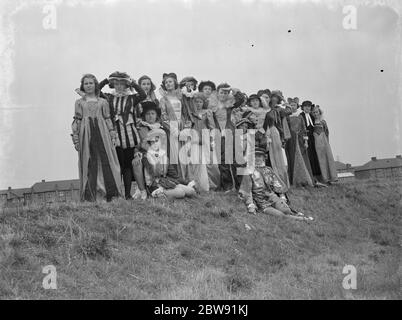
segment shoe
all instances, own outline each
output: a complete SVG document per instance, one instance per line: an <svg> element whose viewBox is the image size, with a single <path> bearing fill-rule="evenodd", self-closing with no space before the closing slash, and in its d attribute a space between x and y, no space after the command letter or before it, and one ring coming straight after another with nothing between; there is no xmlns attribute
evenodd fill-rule
<svg viewBox="0 0 402 320"><path fill-rule="evenodd" d="M141 191L138 189L137 189L132 197L132 199L140 199L142 195L141 196Z"/></svg>
<svg viewBox="0 0 402 320"><path fill-rule="evenodd" d="M320 182L316 182L315 185L315 187L329 187L327 185Z"/></svg>
<svg viewBox="0 0 402 320"><path fill-rule="evenodd" d="M142 190L140 193L142 194L140 196L141 200L145 201L147 198L147 194L146 190Z"/></svg>

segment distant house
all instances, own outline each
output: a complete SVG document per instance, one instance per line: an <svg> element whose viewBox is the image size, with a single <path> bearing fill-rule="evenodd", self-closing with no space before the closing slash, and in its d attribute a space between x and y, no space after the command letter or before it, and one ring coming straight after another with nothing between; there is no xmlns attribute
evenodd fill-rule
<svg viewBox="0 0 402 320"><path fill-rule="evenodd" d="M337 175L339 182L347 182L354 181L355 179L354 171L354 167L351 166L351 164L346 164L339 161L335 161L335 166L337 171Z"/></svg>
<svg viewBox="0 0 402 320"><path fill-rule="evenodd" d="M33 203L45 203L73 201L79 201L79 181L77 178L76 180L42 181L34 184L31 188L15 189L10 187L5 190L0 190L0 207L9 206L27 205Z"/></svg>
<svg viewBox="0 0 402 320"><path fill-rule="evenodd" d="M34 184L29 190L29 192L24 193L25 203L41 203L64 202L74 200L79 200L79 180L77 179L75 180L70 180L48 181L43 180L40 182Z"/></svg>
<svg viewBox="0 0 402 320"><path fill-rule="evenodd" d="M354 168L350 165L352 164L346 164L339 161L335 161L335 166L338 173L343 172L353 172Z"/></svg>
<svg viewBox="0 0 402 320"><path fill-rule="evenodd" d="M16 206L23 205L25 204L24 199L24 193L30 190L29 188L25 188L15 189L8 187L8 189L2 190L0 190L0 207L5 206Z"/></svg>
<svg viewBox="0 0 402 320"><path fill-rule="evenodd" d="M386 178L390 179L397 178L402 178L402 156L398 154L395 158L379 159L372 157L370 161L363 165L354 169L355 177L358 179L375 179Z"/></svg>

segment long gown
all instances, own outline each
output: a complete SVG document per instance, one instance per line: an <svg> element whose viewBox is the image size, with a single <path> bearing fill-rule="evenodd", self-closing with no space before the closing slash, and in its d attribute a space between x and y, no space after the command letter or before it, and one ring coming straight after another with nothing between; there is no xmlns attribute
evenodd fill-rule
<svg viewBox="0 0 402 320"><path fill-rule="evenodd" d="M81 98L75 102L75 114L72 126L73 135L78 136L79 146L79 167L80 189L80 200L96 201L98 193L105 197L109 200L113 197L122 196L122 182L120 172L120 167L117 155L116 150L112 143L111 136L114 132L113 128L113 124L110 118L110 112L108 102L102 98L98 98L94 101Z"/></svg>
<svg viewBox="0 0 402 320"><path fill-rule="evenodd" d="M288 121L291 137L287 142L288 166L289 179L291 184L295 186L306 185L313 186L312 173L309 160L307 151L304 147L304 142L307 137L307 131L304 122L303 118L299 115L300 116L289 116Z"/></svg>
<svg viewBox="0 0 402 320"><path fill-rule="evenodd" d="M280 117L276 110L270 110L266 115L264 124L264 128L266 131L268 136L271 140L271 143L269 145L269 158L270 166L285 184L289 188L289 180L284 158L280 133L277 127L281 128Z"/></svg>
<svg viewBox="0 0 402 320"><path fill-rule="evenodd" d="M318 121L316 120L314 123L314 134L315 146L319 164L321 171L321 175L324 182L332 182L337 181L337 172L335 166L334 158L332 152L328 139L329 133L327 125L324 120Z"/></svg>

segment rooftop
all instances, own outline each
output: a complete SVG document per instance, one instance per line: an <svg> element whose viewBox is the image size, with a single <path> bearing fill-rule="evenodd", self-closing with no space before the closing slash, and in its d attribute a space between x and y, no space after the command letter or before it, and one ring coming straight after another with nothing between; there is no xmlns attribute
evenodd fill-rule
<svg viewBox="0 0 402 320"><path fill-rule="evenodd" d="M398 155L394 158L378 159L376 157L372 157L370 161L363 165L358 167L355 167L355 171L362 171L367 170L382 169L398 167L402 167L402 155Z"/></svg>
<svg viewBox="0 0 402 320"><path fill-rule="evenodd" d="M79 189L79 179L75 179L71 180L65 180L51 181L47 181L43 180L40 182L35 183L31 188L33 189L33 192L48 192L58 190L60 191L64 190ZM31 192L31 190L28 191Z"/></svg>

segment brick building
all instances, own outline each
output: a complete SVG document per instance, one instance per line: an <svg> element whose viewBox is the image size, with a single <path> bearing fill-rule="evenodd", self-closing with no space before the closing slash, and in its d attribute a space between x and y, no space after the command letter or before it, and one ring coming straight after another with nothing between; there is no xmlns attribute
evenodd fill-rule
<svg viewBox="0 0 402 320"><path fill-rule="evenodd" d="M27 205L33 203L47 203L73 201L79 201L79 179L71 180L47 181L43 180L34 184L31 188L15 189L9 188L5 190L0 190L0 206Z"/></svg>
<svg viewBox="0 0 402 320"><path fill-rule="evenodd" d="M372 157L370 161L363 165L354 169L354 172L357 179L375 179L388 178L386 179L402 178L402 156L398 154L395 158L377 159L376 157Z"/></svg>
<svg viewBox="0 0 402 320"><path fill-rule="evenodd" d="M26 188L14 189L8 186L8 189L2 190L0 190L0 207L5 206L9 206L7 207L13 206L17 206L24 205L24 194L25 192L29 192L30 188Z"/></svg>
<svg viewBox="0 0 402 320"><path fill-rule="evenodd" d="M352 164L346 164L339 161L335 161L335 166L337 171L337 175L339 182L351 182L355 180L354 169L355 168L350 165Z"/></svg>

